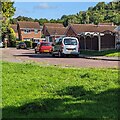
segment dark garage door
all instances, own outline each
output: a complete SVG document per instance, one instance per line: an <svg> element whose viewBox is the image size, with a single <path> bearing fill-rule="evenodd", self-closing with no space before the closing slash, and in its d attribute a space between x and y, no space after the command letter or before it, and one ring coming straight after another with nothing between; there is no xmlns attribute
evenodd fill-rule
<svg viewBox="0 0 120 120"><path fill-rule="evenodd" d="M115 35L107 34L103 35L105 36L101 36L101 49L115 48Z"/></svg>

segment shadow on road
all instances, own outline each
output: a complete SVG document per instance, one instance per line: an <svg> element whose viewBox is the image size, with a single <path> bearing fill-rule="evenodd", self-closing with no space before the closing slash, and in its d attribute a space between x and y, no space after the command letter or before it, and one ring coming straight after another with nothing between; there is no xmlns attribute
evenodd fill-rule
<svg viewBox="0 0 120 120"><path fill-rule="evenodd" d="M28 53L23 53L19 54L16 54L12 56L19 57L26 57L39 58L60 58L58 56L52 57L52 55L50 54L42 54ZM60 57L63 58L77 58L74 56L69 56L71 55L64 57Z"/></svg>
<svg viewBox="0 0 120 120"><path fill-rule="evenodd" d="M25 53L21 54L17 54L12 56L19 57L26 57L39 58L54 58L52 56L47 54L46 55L38 54L33 53L35 54L31 53Z"/></svg>

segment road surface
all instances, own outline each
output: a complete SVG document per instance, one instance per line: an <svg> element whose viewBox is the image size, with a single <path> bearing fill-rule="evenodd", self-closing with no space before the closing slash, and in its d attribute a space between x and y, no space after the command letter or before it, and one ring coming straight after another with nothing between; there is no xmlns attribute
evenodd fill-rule
<svg viewBox="0 0 120 120"><path fill-rule="evenodd" d="M64 58L52 57L51 55L47 54L35 54L33 49L26 50L13 48L0 48L1 58L3 61L16 62L37 62L43 65L50 65L66 67L81 67L85 68L83 67L100 68L114 68L118 67L118 61L108 61L100 60L96 60L81 58L73 58L75 57Z"/></svg>

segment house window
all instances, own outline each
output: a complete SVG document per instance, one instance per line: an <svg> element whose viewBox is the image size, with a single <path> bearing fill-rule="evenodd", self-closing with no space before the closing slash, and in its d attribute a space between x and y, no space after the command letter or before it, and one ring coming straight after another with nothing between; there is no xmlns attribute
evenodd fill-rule
<svg viewBox="0 0 120 120"><path fill-rule="evenodd" d="M31 32L30 29L25 29L24 32L26 34L30 33Z"/></svg>
<svg viewBox="0 0 120 120"><path fill-rule="evenodd" d="M23 38L24 41L31 41L31 38Z"/></svg>
<svg viewBox="0 0 120 120"><path fill-rule="evenodd" d="M38 32L38 30L36 29L34 29L35 34L39 33Z"/></svg>

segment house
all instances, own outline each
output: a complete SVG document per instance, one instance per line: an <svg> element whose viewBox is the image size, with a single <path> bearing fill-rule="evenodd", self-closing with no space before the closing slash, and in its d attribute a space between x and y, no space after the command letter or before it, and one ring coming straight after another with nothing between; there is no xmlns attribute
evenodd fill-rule
<svg viewBox="0 0 120 120"><path fill-rule="evenodd" d="M59 23L44 23L42 31L43 31L43 33L44 35L48 27L56 27L54 28L59 27L64 27L63 24Z"/></svg>
<svg viewBox="0 0 120 120"><path fill-rule="evenodd" d="M65 34L66 28L64 27L47 27L47 29L44 35L45 35L45 36L47 40L47 41L52 42L54 42L55 39L61 37L61 36L65 36Z"/></svg>
<svg viewBox="0 0 120 120"><path fill-rule="evenodd" d="M66 36L65 35L66 28L62 25L64 24L56 23L45 23L43 27L43 30L42 30L45 37L47 41L52 42L54 42L55 39L62 36Z"/></svg>
<svg viewBox="0 0 120 120"><path fill-rule="evenodd" d="M18 34L17 25L16 24L11 24L11 28L14 30L16 39L20 39L18 38Z"/></svg>
<svg viewBox="0 0 120 120"><path fill-rule="evenodd" d="M66 31L65 35L68 36L74 36L78 38L79 40L80 45L80 49L87 50L100 50L98 51L109 49L114 49L116 44L115 37L115 31L114 33L115 26L110 24L100 24L96 25L92 24L72 24L70 25L69 25L67 30Z"/></svg>
<svg viewBox="0 0 120 120"><path fill-rule="evenodd" d="M20 40L27 41L31 41L29 40L35 41L39 41L41 37L41 32L39 23L37 22L22 21L18 21L17 24L18 36Z"/></svg>

